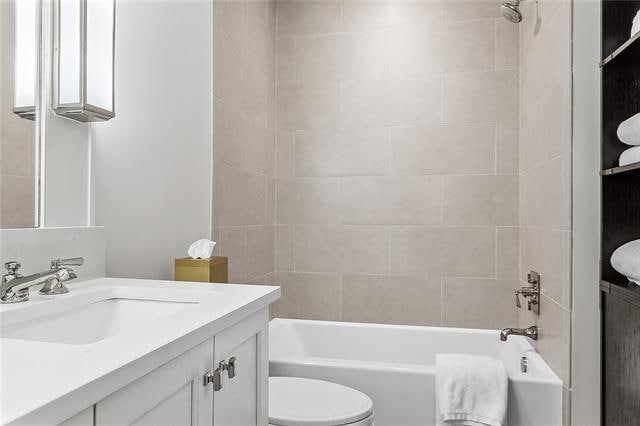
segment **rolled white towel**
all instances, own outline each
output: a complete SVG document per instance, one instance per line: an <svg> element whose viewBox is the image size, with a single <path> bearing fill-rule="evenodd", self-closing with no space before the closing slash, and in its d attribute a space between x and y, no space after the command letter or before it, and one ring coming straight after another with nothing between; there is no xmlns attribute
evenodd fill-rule
<svg viewBox="0 0 640 426"><path fill-rule="evenodd" d="M623 121L618 127L617 131L617 135L620 141L628 145L640 145L640 113L639 113Z"/></svg>
<svg viewBox="0 0 640 426"><path fill-rule="evenodd" d="M636 146L626 150L620 155L619 160L619 165L622 166L640 162L640 146Z"/></svg>
<svg viewBox="0 0 640 426"><path fill-rule="evenodd" d="M611 257L611 264L616 271L625 276L633 283L640 285L640 240L634 240L623 245L616 249Z"/></svg>
<svg viewBox="0 0 640 426"><path fill-rule="evenodd" d="M640 11L638 11L634 18L632 23L631 36L632 38L639 30L640 32Z"/></svg>
<svg viewBox="0 0 640 426"><path fill-rule="evenodd" d="M506 419L508 396L508 374L502 362L498 359L492 357L464 354L436 354L436 425L467 425L500 426L505 424Z"/></svg>

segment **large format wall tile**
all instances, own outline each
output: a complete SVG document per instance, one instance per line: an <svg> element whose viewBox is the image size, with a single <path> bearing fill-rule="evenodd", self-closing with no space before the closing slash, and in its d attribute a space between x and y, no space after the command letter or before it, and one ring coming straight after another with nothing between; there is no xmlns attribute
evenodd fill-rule
<svg viewBox="0 0 640 426"><path fill-rule="evenodd" d="M395 175L452 174L493 174L495 166L495 125L490 122L481 124L439 125L416 127L390 127L391 163L390 174Z"/></svg>
<svg viewBox="0 0 640 426"><path fill-rule="evenodd" d="M441 325L441 281L437 278L359 275L344 275L342 279L342 320L347 321L419 325Z"/></svg>
<svg viewBox="0 0 640 426"><path fill-rule="evenodd" d="M306 273L276 272L276 282L281 288L282 298L276 303L274 316L295 318L327 320L340 320L340 276L332 274Z"/></svg>
<svg viewBox="0 0 640 426"><path fill-rule="evenodd" d="M425 76L412 78L400 78L380 80L353 80L341 82L341 123L343 128L355 128L371 126L386 126L409 125L439 123L441 118L441 82L439 76Z"/></svg>
<svg viewBox="0 0 640 426"><path fill-rule="evenodd" d="M470 176L448 176L444 178L443 201L443 220L444 224L461 225L496 225L506 226L518 224L518 175L503 175L489 176L472 175Z"/></svg>
<svg viewBox="0 0 640 426"><path fill-rule="evenodd" d="M445 74L443 84L443 107L444 121L448 123L480 122L487 121L518 121L518 71L508 71L476 72L450 74Z"/></svg>
<svg viewBox="0 0 640 426"><path fill-rule="evenodd" d="M348 224L404 224L408 225L441 223L441 206L442 178L435 176L426 176L408 177L368 177L346 178L342 179L342 195L343 203L342 222Z"/></svg>
<svg viewBox="0 0 640 426"><path fill-rule="evenodd" d="M501 329L517 322L517 312L513 302L513 288L517 286L517 281L451 278L443 280L443 325L454 327Z"/></svg>
<svg viewBox="0 0 640 426"><path fill-rule="evenodd" d="M463 277L495 277L495 229L488 227L393 227L390 231L390 274L397 275Z"/></svg>
<svg viewBox="0 0 640 426"><path fill-rule="evenodd" d="M340 0L324 2L278 2L277 80L276 207L276 271L291 273L282 277L286 288L295 279L304 280L295 299L288 298L278 305L278 316L334 318L356 321L441 325L442 321L441 286L443 277L461 279L460 287L488 283L487 309L500 313L512 308L513 288L519 275L518 184L519 159L518 26L503 24L498 0L450 1ZM324 301L330 305L318 312L306 307L324 285L341 287L338 298ZM449 308L449 321L456 321L456 313ZM462 310L474 301L462 298Z"/></svg>

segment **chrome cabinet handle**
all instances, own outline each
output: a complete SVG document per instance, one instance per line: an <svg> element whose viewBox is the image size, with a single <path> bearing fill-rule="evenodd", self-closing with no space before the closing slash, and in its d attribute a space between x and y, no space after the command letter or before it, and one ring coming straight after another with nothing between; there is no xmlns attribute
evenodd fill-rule
<svg viewBox="0 0 640 426"><path fill-rule="evenodd" d="M229 378L231 379L235 377L236 375L236 370L238 363L238 359L234 356L229 359L227 367L227 373Z"/></svg>
<svg viewBox="0 0 640 426"><path fill-rule="evenodd" d="M236 376L236 370L238 363L237 357L231 357L228 362L224 360L220 361L217 368L212 372L214 373L209 372L205 373L203 377L203 386L207 386L209 383L213 383L214 391L219 391L223 388L222 377L222 372L227 370L227 375L230 380Z"/></svg>
<svg viewBox="0 0 640 426"><path fill-rule="evenodd" d="M212 372L214 373L208 372L203 376L203 385L206 386L210 383L213 383L214 391L218 391L222 389L222 379L221 375L222 371L227 370L227 365L224 360L219 363L219 366Z"/></svg>

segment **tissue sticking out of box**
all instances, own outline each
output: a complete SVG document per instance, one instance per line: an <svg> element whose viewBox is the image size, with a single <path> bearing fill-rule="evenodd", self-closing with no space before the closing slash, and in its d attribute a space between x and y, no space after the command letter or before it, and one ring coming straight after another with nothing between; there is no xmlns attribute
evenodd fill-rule
<svg viewBox="0 0 640 426"><path fill-rule="evenodd" d="M208 239L201 239L192 243L189 247L187 252L190 257L194 259L209 259L213 252L216 242L212 241Z"/></svg>

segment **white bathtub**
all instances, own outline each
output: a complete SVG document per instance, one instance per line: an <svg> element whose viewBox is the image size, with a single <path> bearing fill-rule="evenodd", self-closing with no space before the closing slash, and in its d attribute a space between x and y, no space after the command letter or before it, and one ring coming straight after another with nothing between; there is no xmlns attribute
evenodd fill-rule
<svg viewBox="0 0 640 426"><path fill-rule="evenodd" d="M435 353L463 353L492 356L502 360L509 373L508 425L513 426L562 425L562 383L523 337L511 336L507 342L500 342L496 331L431 327L399 326L300 320L275 319L270 322L270 375L306 377L328 380L361 390L373 399L377 426L435 425ZM525 355L529 364L527 373L520 372L520 360Z"/></svg>

